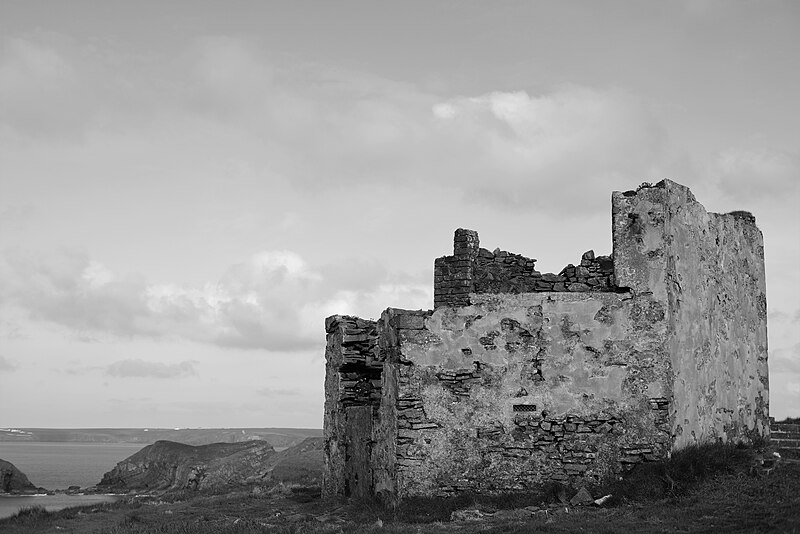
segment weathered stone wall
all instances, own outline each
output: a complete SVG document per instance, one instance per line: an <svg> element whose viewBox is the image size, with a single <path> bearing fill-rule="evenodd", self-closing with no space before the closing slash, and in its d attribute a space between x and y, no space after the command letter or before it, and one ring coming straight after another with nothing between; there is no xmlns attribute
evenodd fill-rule
<svg viewBox="0 0 800 534"><path fill-rule="evenodd" d="M382 364L378 358L378 335L376 322L348 316L331 316L326 321L327 344L326 352L325 409L324 421L325 463L323 473L323 491L328 497L333 495L364 497L371 495L373 490L371 469L373 440L372 428L381 399L381 380Z"/></svg>
<svg viewBox="0 0 800 534"><path fill-rule="evenodd" d="M620 291L615 282L613 259L609 256L596 256L592 250L585 252L578 265L568 264L559 274L541 273L534 268L536 260L498 249L493 252L479 247L478 233L470 230L457 229L454 238L454 255L436 259L434 265L434 309L444 305L455 306L469 305L471 293L514 294L533 292L581 292L594 291L609 292Z"/></svg>
<svg viewBox="0 0 800 534"><path fill-rule="evenodd" d="M724 215L707 212L686 187L666 180L656 185L624 193L613 193L614 256L618 284L631 287L635 294L650 294L667 313L669 324L668 348L675 377L671 416L676 448L717 438L747 440L754 435L769 436L765 277L762 236L750 214L740 212Z"/></svg>
<svg viewBox="0 0 800 534"><path fill-rule="evenodd" d="M608 477L637 462L665 455L671 444L667 410L670 391L670 361L663 348L667 329L665 318L652 323L643 311L653 306L650 297L608 293L529 293L518 295L472 295L473 305L459 308L443 307L428 315L415 315L413 320L404 319L400 310L392 310L387 325L394 325L395 348L387 353L387 364L397 376L397 399L396 498L412 495L441 495L464 490L487 492L521 490L548 480L575 481Z"/></svg>

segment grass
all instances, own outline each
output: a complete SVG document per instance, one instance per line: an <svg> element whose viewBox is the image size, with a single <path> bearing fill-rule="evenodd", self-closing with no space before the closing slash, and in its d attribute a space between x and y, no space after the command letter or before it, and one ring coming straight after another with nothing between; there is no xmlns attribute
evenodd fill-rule
<svg viewBox="0 0 800 534"><path fill-rule="evenodd" d="M14 517L0 521L0 532L11 534L40 532L133 534L138 533L187 534L245 534L271 532L286 534L329 534L347 531L360 534L417 532L423 534L442 532L476 533L571 532L800 532L800 464L785 464L766 476L756 476L751 468L756 452L751 448L717 444L692 447L677 452L667 461L641 464L622 479L608 485L589 488L593 496L615 494L615 506L570 507L561 503L558 495L571 497L575 489L551 483L531 492L497 496L461 495L448 499L410 499L392 510L374 501L340 502L321 500L318 486L283 486L271 491L244 490L223 494L175 494L171 497L140 498L49 513L40 507L24 509ZM480 509L486 516L479 521L450 522L452 511L467 508Z"/></svg>

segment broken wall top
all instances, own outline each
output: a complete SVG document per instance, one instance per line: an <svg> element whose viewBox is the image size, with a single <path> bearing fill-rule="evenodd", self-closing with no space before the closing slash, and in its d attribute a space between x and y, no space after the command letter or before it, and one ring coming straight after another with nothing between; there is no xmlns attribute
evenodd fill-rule
<svg viewBox="0 0 800 534"><path fill-rule="evenodd" d="M688 188L669 180L664 180L654 185L644 184L635 190L612 193L612 238L614 250L612 256L596 256L592 250L585 252L577 265L569 264L557 274L538 272L535 267L535 259L497 249L492 252L480 246L478 233L472 230L460 229L455 230L453 255L436 258L434 265L434 309L443 306L464 306L470 303L470 294L489 294L541 292L654 292L665 298L666 249L660 244L667 232L666 219L669 213L679 212L692 206L703 214L698 224L708 226L711 219L723 217L752 228L760 236L753 216L749 212L737 211L725 215L709 213L698 203Z"/></svg>

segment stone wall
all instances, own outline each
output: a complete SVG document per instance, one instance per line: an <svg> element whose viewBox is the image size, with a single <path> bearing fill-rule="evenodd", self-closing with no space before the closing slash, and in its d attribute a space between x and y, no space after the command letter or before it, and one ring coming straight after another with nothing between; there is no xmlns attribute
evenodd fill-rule
<svg viewBox="0 0 800 534"><path fill-rule="evenodd" d="M391 310L383 315L384 328L391 328L394 344L386 351L385 373L396 376L396 454L382 470L395 473L393 483L384 488L399 498L411 495L444 495L460 491L498 492L528 489L550 479L571 482L605 479L636 463L662 457L671 447L669 418L670 374L669 357L663 350L667 322L651 323L641 311L652 306L651 298L609 293L530 293L518 295L472 295L473 305L459 308L444 307L409 320L401 310Z"/></svg>
<svg viewBox="0 0 800 534"><path fill-rule="evenodd" d="M372 488L371 459L373 443L372 428L381 400L381 377L383 365L378 358L378 335L376 322L348 316L331 316L326 321L327 344L326 349L325 409L324 422L325 452L325 463L323 473L323 488L327 497L336 495L362 497L371 496Z"/></svg>
<svg viewBox="0 0 800 534"><path fill-rule="evenodd" d="M434 309L444 305L455 306L468 305L471 293L512 294L535 292L589 292L607 292L624 291L615 284L613 259L609 256L595 256L594 251L590 250L584 253L578 265L569 264L557 274L539 272L535 268L536 260L498 249L493 252L480 247L478 234L472 230L457 229L454 238L454 255L436 259L434 265Z"/></svg>
<svg viewBox="0 0 800 534"><path fill-rule="evenodd" d="M469 294L474 292L474 264L479 252L479 240L477 232L463 229L459 229L455 231L453 256L438 257L434 262L434 307L444 305L457 306L469 304Z"/></svg>

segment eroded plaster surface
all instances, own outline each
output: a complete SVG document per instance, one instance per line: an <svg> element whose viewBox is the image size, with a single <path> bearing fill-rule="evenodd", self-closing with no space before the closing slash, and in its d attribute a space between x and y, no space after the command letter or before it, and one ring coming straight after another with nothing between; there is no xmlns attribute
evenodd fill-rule
<svg viewBox="0 0 800 534"><path fill-rule="evenodd" d="M666 452L669 442L664 396L669 390L669 359L662 348L667 324L662 310L656 313L657 321L648 316L654 306L650 298L610 293L530 293L517 295L475 295L472 305L458 308L442 307L426 317L422 329L398 329L399 352L394 363L400 377L397 397L419 406L402 414L397 476L399 494L445 493L466 489L493 491L523 489L551 479L600 478L621 470L621 460L633 462Z"/></svg>

